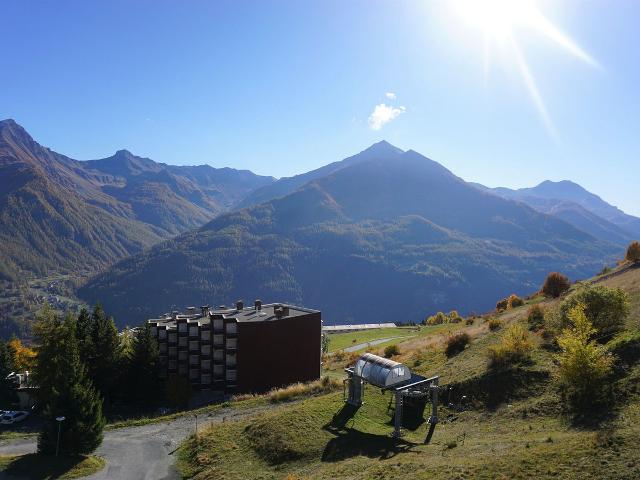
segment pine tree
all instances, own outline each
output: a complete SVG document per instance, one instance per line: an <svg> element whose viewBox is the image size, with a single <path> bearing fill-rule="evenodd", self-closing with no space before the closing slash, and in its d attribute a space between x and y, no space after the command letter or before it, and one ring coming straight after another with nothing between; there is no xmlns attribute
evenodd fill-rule
<svg viewBox="0 0 640 480"><path fill-rule="evenodd" d="M113 388L116 382L118 375L120 343L117 329L112 317L107 317L101 306L98 303L95 307L89 324L86 349L87 357L85 361L90 379L106 401L110 400L113 394Z"/></svg>
<svg viewBox="0 0 640 480"><path fill-rule="evenodd" d="M78 341L79 351L81 361L86 365L88 364L92 348L91 339L89 335L91 323L91 316L86 308L82 308L77 318L76 325L76 337Z"/></svg>
<svg viewBox="0 0 640 480"><path fill-rule="evenodd" d="M159 362L159 355L157 342L151 333L150 326L146 325L137 331L133 338L132 352L129 364L129 386L133 399L141 403L152 404L157 402L163 386L158 376Z"/></svg>
<svg viewBox="0 0 640 480"><path fill-rule="evenodd" d="M4 340L0 339L0 402L5 406L17 401L17 395L11 382L5 378L13 371L14 371L12 359L12 353L7 344Z"/></svg>
<svg viewBox="0 0 640 480"><path fill-rule="evenodd" d="M43 425L38 438L38 453L49 454L55 453L59 426L56 417L64 415L65 419L60 426L60 451L68 455L87 454L92 452L100 445L105 421L102 411L102 400L86 374L85 367L80 359L76 330L76 320L69 314L63 322L52 311L47 309L42 313L34 327L34 333L38 343L35 379L39 387L39 401L42 408Z"/></svg>

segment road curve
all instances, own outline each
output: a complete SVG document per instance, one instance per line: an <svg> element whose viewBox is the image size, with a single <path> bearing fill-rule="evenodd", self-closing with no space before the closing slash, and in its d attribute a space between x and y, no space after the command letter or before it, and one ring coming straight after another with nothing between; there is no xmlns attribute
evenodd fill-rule
<svg viewBox="0 0 640 480"><path fill-rule="evenodd" d="M188 414L167 422L115 429L105 431L102 445L94 453L106 459L106 466L102 471L85 478L93 480L162 480L179 479L180 477L175 467L175 451L183 440L195 430L195 417ZM207 414L198 415L199 428L211 423L217 423L251 415L272 407L268 405L238 410L229 408ZM0 455L11 455L32 453L36 451L36 438L6 440L0 443ZM0 479L14 478L0 472Z"/></svg>

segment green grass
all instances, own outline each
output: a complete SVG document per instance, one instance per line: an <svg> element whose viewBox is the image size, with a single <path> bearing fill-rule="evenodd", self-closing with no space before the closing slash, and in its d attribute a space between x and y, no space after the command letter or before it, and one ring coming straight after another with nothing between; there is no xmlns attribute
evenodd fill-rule
<svg viewBox="0 0 640 480"><path fill-rule="evenodd" d="M13 477L22 478L27 478L31 480L66 479L82 478L95 473L103 469L105 465L104 459L94 456L64 457L46 456L35 454L29 454L17 456L0 456L0 471Z"/></svg>
<svg viewBox="0 0 640 480"><path fill-rule="evenodd" d="M396 328L387 328L364 330L353 332L330 334L329 337L330 341L329 348L329 352L333 352L359 344L376 340L395 337L404 337L417 335L420 331L420 327L398 327Z"/></svg>
<svg viewBox="0 0 640 480"><path fill-rule="evenodd" d="M496 373L487 368L487 350L498 342L506 327L516 322L526 325L526 306L497 315L504 327L492 333L480 319L473 326L455 325L455 331L465 330L473 337L470 345L455 357L447 358L443 352L443 341L450 330L420 331L420 336L397 341L402 354L397 359L424 375L440 374L442 383L453 386L452 402L466 394L471 408L462 412L441 408L439 414L441 420L429 444L424 444L426 424L405 432L405 436L397 443L390 437L392 412L388 408L389 394L383 396L378 389L367 386L364 406L355 412L345 408L341 392L310 398L291 406L278 406L269 412L210 427L196 438L188 438L180 452L178 464L184 477L243 479L351 478L374 479L416 478L421 479L582 479L588 471L588 477L602 479L640 479L640 458L636 453L640 439L640 364L638 360L637 329L640 323L640 270L605 280L609 286L620 286L632 295L632 312L628 321L629 333L615 343L627 366L615 381L615 388L619 393L611 407L611 416L592 427L577 427L562 412L562 402L553 380L554 354L541 346L542 339L534 334L535 347L531 363ZM342 363L329 363L334 370L327 373L337 379L341 374ZM546 308L558 300L544 300Z"/></svg>

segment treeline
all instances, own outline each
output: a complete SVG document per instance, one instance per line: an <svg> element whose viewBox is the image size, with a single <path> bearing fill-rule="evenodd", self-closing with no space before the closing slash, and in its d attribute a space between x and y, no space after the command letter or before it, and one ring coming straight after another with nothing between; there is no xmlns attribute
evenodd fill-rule
<svg viewBox="0 0 640 480"><path fill-rule="evenodd" d="M60 452L70 455L91 453L102 442L102 431L106 422L105 413L116 411L124 406L142 411L154 408L161 397L162 384L158 377L158 354L157 345L148 326L119 333L112 318L107 316L99 304L91 312L84 309L77 315L69 313L62 317L47 307L40 313L34 326L35 354L33 365L33 384L38 387L37 402L43 421L43 425L38 438L38 452L46 454L55 453L58 431L60 427ZM61 425L55 418L65 417Z"/></svg>

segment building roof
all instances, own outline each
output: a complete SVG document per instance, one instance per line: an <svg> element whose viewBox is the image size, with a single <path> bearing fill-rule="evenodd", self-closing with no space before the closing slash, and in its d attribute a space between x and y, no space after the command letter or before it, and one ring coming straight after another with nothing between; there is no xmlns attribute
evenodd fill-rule
<svg viewBox="0 0 640 480"><path fill-rule="evenodd" d="M209 324L212 318L219 316L222 318L231 318L239 322L273 321L279 319L290 318L320 312L316 310L303 307L279 303L261 305L260 310L253 305L249 307L245 307L240 310L236 308L216 308L202 307L197 310L193 307L189 307L186 313L167 313L157 318L148 320L149 323L156 323L160 325L175 326L178 320L187 320L188 323ZM280 316L276 315L277 311L281 312Z"/></svg>

